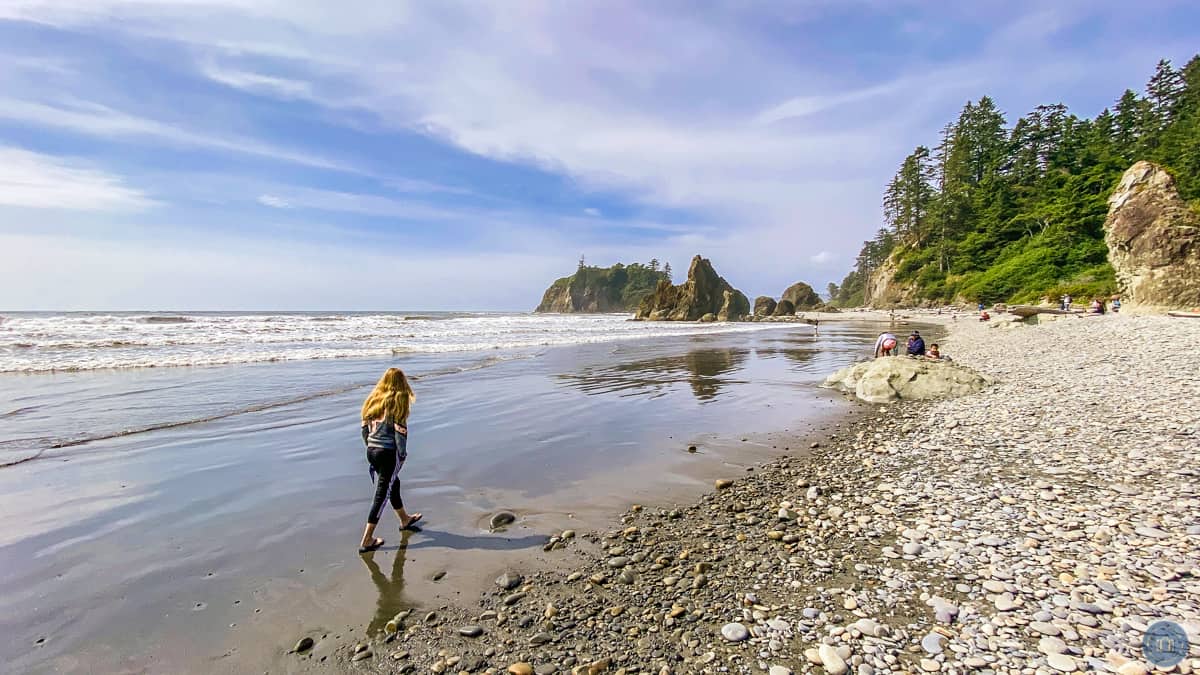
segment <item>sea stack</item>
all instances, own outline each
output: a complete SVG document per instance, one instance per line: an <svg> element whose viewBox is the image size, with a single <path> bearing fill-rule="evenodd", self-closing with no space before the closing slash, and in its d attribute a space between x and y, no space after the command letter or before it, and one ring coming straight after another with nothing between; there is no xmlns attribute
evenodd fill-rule
<svg viewBox="0 0 1200 675"><path fill-rule="evenodd" d="M642 300L635 318L641 320L698 321L707 314L713 314L718 321L739 321L751 312L750 302L743 293L734 288L715 272L709 260L697 255L693 259L689 268L687 279L683 284L673 285L666 281L661 281L653 293Z"/></svg>

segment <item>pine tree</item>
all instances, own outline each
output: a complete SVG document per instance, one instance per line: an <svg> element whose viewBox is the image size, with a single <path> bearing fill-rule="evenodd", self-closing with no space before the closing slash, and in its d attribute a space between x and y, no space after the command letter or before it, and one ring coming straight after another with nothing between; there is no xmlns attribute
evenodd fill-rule
<svg viewBox="0 0 1200 675"><path fill-rule="evenodd" d="M663 269L663 273L665 276L667 281L673 282L673 278L671 266L669 262L665 262Z"/></svg>
<svg viewBox="0 0 1200 675"><path fill-rule="evenodd" d="M649 269L653 272L657 272L660 264L658 258L652 258L649 264Z"/></svg>
<svg viewBox="0 0 1200 675"><path fill-rule="evenodd" d="M578 262L578 270L582 270L586 267L585 257L582 253L581 255Z"/></svg>
<svg viewBox="0 0 1200 675"><path fill-rule="evenodd" d="M1172 67L1170 60L1164 59L1158 62L1155 73L1146 85L1146 99L1149 103L1153 130L1160 130L1166 127L1173 121L1185 87L1183 74Z"/></svg>

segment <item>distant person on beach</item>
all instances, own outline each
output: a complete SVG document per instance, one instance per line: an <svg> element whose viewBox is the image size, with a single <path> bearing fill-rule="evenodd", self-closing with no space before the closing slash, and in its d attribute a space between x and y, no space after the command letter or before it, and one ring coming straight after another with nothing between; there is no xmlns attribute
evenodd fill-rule
<svg viewBox="0 0 1200 675"><path fill-rule="evenodd" d="M1090 311L1095 314L1099 315L1103 315L1106 311L1105 304L1101 299L1095 298L1091 304Z"/></svg>
<svg viewBox="0 0 1200 675"><path fill-rule="evenodd" d="M874 358L878 358L882 356L894 356L897 350L898 340L895 335L889 332L885 332L880 334L875 344L874 353Z"/></svg>
<svg viewBox="0 0 1200 675"><path fill-rule="evenodd" d="M1068 293L1064 297L1064 305L1063 310L1070 310L1072 305L1072 298Z"/></svg>
<svg viewBox="0 0 1200 675"><path fill-rule="evenodd" d="M374 537L374 531L379 521L385 501L389 500L399 519L401 530L409 529L423 517L420 513L409 514L404 507L397 476L407 457L407 419L415 396L403 371L397 368L388 368L362 405L361 414L362 424L361 433L367 452L369 471L376 488L359 549L360 554L375 550L385 543L384 539Z"/></svg>
<svg viewBox="0 0 1200 675"><path fill-rule="evenodd" d="M1112 304L1112 313L1119 313L1121 306L1121 301L1119 297L1113 299Z"/></svg>
<svg viewBox="0 0 1200 675"><path fill-rule="evenodd" d="M914 330L907 339L906 346L907 354L911 356L924 356L926 351L925 343L919 332Z"/></svg>
<svg viewBox="0 0 1200 675"><path fill-rule="evenodd" d="M981 314L979 318L979 321L983 321L985 322L990 320L990 314L986 311L981 311Z"/></svg>
<svg viewBox="0 0 1200 675"><path fill-rule="evenodd" d="M936 360L941 360L944 358L948 359L948 357L944 357L940 354L940 349L938 343L932 343L929 348L929 349L925 355L927 359Z"/></svg>

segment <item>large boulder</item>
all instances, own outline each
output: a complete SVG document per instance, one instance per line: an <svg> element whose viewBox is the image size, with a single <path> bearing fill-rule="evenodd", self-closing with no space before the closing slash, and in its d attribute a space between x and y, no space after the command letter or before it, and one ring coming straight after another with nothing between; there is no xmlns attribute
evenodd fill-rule
<svg viewBox="0 0 1200 675"><path fill-rule="evenodd" d="M762 317L771 316L775 310L777 302L769 296L759 296L754 300L753 314L757 317Z"/></svg>
<svg viewBox="0 0 1200 675"><path fill-rule="evenodd" d="M707 314L714 314L720 321L738 321L750 312L750 304L745 295L735 289L725 280L717 274L708 260L697 255L692 259L686 282L677 286L662 280L653 293L644 298L640 304L635 318L641 320L697 321Z"/></svg>
<svg viewBox="0 0 1200 675"><path fill-rule="evenodd" d="M926 399L959 396L974 393L993 383L993 379L952 362L900 356L878 358L841 369L825 380L823 386L853 393L862 400L873 403L884 403L901 399Z"/></svg>
<svg viewBox="0 0 1200 675"><path fill-rule="evenodd" d="M740 291L736 289L723 290L723 300L721 308L717 315L718 321L738 321L751 314L751 307L748 298Z"/></svg>
<svg viewBox="0 0 1200 675"><path fill-rule="evenodd" d="M1109 255L1122 294L1123 308L1150 311L1200 307L1200 216L1180 197L1173 179L1163 168L1146 161L1139 161L1126 171L1109 201L1110 209L1104 226Z"/></svg>
<svg viewBox="0 0 1200 675"><path fill-rule="evenodd" d="M786 288L781 296L781 300L786 300L791 302L795 311L806 311L818 309L824 307L824 303L812 287L803 282L798 282Z"/></svg>
<svg viewBox="0 0 1200 675"><path fill-rule="evenodd" d="M776 307L773 316L780 317L791 317L795 315L796 309L792 301L785 299L781 299L776 305Z"/></svg>

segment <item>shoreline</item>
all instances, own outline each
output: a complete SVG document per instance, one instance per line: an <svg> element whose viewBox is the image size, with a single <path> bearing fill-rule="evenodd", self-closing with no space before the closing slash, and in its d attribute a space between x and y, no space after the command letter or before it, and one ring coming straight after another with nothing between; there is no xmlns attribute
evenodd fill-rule
<svg viewBox="0 0 1200 675"><path fill-rule="evenodd" d="M817 661L826 672L1070 671L1146 672L1139 644L1149 622L1166 617L1183 625L1194 645L1177 673L1200 668L1200 528L1196 439L1199 405L1185 357L1194 336L1165 318L1117 316L998 331L971 321L951 321L943 350L961 363L997 376L997 386L963 399L860 406L802 456L786 455L736 476L682 508L631 507L608 531L581 533L543 554L547 565L517 571L524 583L482 594L477 602L412 614L391 641L372 641L318 636L315 650L283 656L286 670L321 668L439 672L811 672ZM1111 338L1137 333L1140 351L1114 361L1092 361ZM1086 424L1099 406L1103 424ZM800 435L777 442L800 448ZM910 311L911 320L929 324L929 317ZM1138 369L1132 379L1118 364Z"/></svg>

